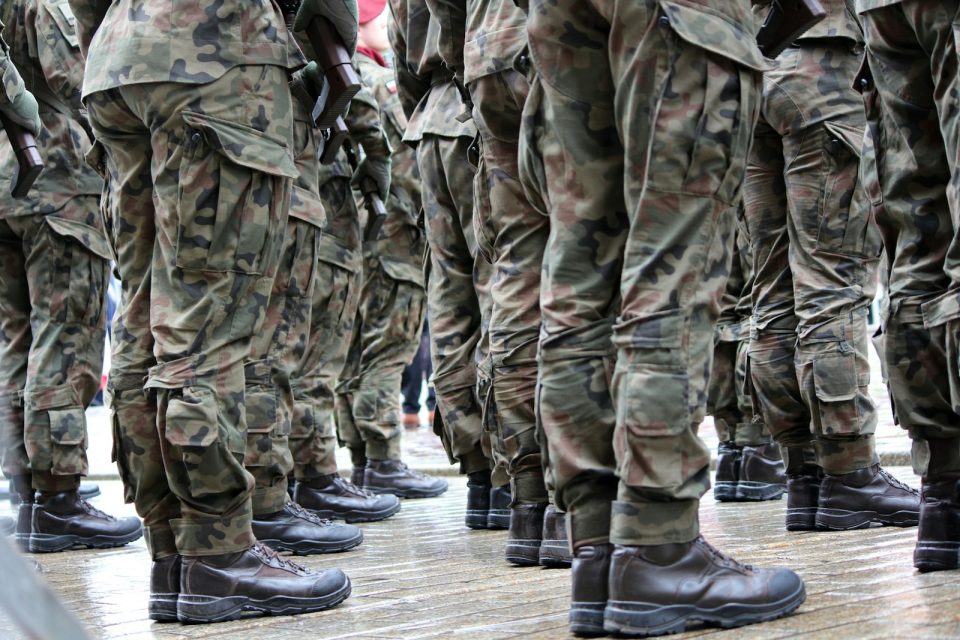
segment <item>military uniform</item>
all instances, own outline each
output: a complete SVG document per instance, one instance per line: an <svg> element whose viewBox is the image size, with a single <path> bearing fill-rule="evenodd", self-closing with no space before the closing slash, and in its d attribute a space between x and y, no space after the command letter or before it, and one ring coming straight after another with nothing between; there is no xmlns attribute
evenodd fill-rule
<svg viewBox="0 0 960 640"><path fill-rule="evenodd" d="M425 242L418 221L420 206L420 178L413 150L403 144L402 139L407 123L400 104L392 71L362 52L357 54L355 63L362 79L377 102L372 107L379 111L380 121L390 143L392 164L390 196L386 203L388 215L377 238L363 244L364 271L360 307L346 368L338 386L338 431L340 439L351 451L355 460L399 460L402 429L397 401L403 369L417 351L426 303L423 272Z"/></svg>
<svg viewBox="0 0 960 640"><path fill-rule="evenodd" d="M83 63L69 6L64 0L21 0L7 3L0 17L6 24L3 37L11 44L9 60L18 63L27 87L39 102L43 129L36 142L46 167L25 199L13 200L5 183L0 191L0 241L4 246L0 276L0 367L5 375L0 391L0 420L3 432L3 471L8 477L32 475L33 488L43 491L75 490L88 470L86 409L100 386L106 322L105 303L110 254L99 209L102 180L82 159L91 146L79 100L83 74ZM10 62L4 72L5 100L25 89ZM18 164L10 144L0 145L0 163L3 176L12 176Z"/></svg>

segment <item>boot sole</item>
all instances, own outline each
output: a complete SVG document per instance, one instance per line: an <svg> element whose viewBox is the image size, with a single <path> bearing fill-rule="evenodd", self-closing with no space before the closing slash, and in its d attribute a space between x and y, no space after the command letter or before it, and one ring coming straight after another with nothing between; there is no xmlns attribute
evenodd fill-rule
<svg viewBox="0 0 960 640"><path fill-rule="evenodd" d="M566 546L558 545L553 545L549 546L545 544L541 546L539 553L539 565L548 568L570 568L572 565L572 556Z"/></svg>
<svg viewBox="0 0 960 640"><path fill-rule="evenodd" d="M510 518L510 509L492 509L488 515L486 528L493 530L504 530L509 528Z"/></svg>
<svg viewBox="0 0 960 640"><path fill-rule="evenodd" d="M741 481L737 483L736 494L738 501L761 501L776 500L780 499L786 491L786 486L783 484L755 482L750 481Z"/></svg>
<svg viewBox="0 0 960 640"><path fill-rule="evenodd" d="M540 552L541 540L521 540L511 539L506 542L505 557L509 563L519 566L539 566L540 560Z"/></svg>
<svg viewBox="0 0 960 640"><path fill-rule="evenodd" d="M948 541L938 542L917 543L913 559L914 566L922 573L957 569L960 564L960 543Z"/></svg>
<svg viewBox="0 0 960 640"><path fill-rule="evenodd" d="M569 628L572 634L581 637L596 637L608 635L604 628L604 611L606 604L602 602L572 602L569 617Z"/></svg>
<svg viewBox="0 0 960 640"><path fill-rule="evenodd" d="M818 508L816 518L816 528L822 530L853 530L867 528L875 523L886 526L897 526L904 527L917 526L919 522L919 511L901 511L890 514L882 514L872 511L856 511L837 509Z"/></svg>
<svg viewBox="0 0 960 640"><path fill-rule="evenodd" d="M816 520L817 508L807 508L788 508L786 515L786 530L791 531L817 531Z"/></svg>
<svg viewBox="0 0 960 640"><path fill-rule="evenodd" d="M347 551L360 545L363 541L363 533L359 532L357 536L346 540L325 542L306 540L257 539L263 544L277 551L289 551L296 555L306 555L336 553Z"/></svg>
<svg viewBox="0 0 960 640"><path fill-rule="evenodd" d="M445 486L443 488L429 491L409 489L386 488L367 486L362 488L377 494L389 494L394 495L400 498L405 498L412 499L436 497L446 492L449 487Z"/></svg>
<svg viewBox="0 0 960 640"><path fill-rule="evenodd" d="M721 502L733 502L738 500L737 495L737 482L722 481L715 483L714 489L714 499Z"/></svg>
<svg viewBox="0 0 960 640"><path fill-rule="evenodd" d="M148 618L158 622L178 622L177 608L179 597L179 593L165 593L163 594L151 594L148 603Z"/></svg>
<svg viewBox="0 0 960 640"><path fill-rule="evenodd" d="M465 517L465 524L468 528L476 530L487 529L488 527L488 511L476 510L467 510Z"/></svg>
<svg viewBox="0 0 960 640"><path fill-rule="evenodd" d="M381 521L394 515L401 510L401 504L399 503L387 509L379 511L368 511L352 510L343 512L324 509L312 509L300 506L321 518L343 520L347 523L361 523Z"/></svg>
<svg viewBox="0 0 960 640"><path fill-rule="evenodd" d="M265 600L256 600L243 596L230 596L222 597L181 594L178 599L177 610L178 621L188 624L209 623L239 619L245 613L253 613L259 615L293 615L321 611L337 606L351 594L351 583L348 577L344 584L336 591L328 595L311 598L306 598L287 596L275 596Z"/></svg>
<svg viewBox="0 0 960 640"><path fill-rule="evenodd" d="M797 591L775 603L761 605L729 604L713 609L702 609L693 605L657 605L634 602L609 601L604 613L604 631L631 637L655 636L683 632L689 622L699 622L724 628L731 628L773 620L793 613L805 600L805 589L802 584Z"/></svg>
<svg viewBox="0 0 960 640"><path fill-rule="evenodd" d="M76 547L82 547L98 549L119 547L134 542L143 536L142 530L138 530L132 533L121 536L108 536L104 535L90 536L41 534L33 533L29 535L29 551L33 553L47 553L63 551Z"/></svg>

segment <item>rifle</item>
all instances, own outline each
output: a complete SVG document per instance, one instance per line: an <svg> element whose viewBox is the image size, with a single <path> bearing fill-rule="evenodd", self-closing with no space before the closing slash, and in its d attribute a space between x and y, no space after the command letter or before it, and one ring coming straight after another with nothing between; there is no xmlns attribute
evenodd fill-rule
<svg viewBox="0 0 960 640"><path fill-rule="evenodd" d="M374 241L378 236L387 215L384 203L377 192L377 187L372 179L366 178L360 185L368 215L367 225L364 231L364 241ZM359 162L352 144L348 143L344 147L350 167L356 172Z"/></svg>
<svg viewBox="0 0 960 640"><path fill-rule="evenodd" d="M769 11L757 35L757 43L764 56L771 59L775 58L796 39L826 17L827 13L819 0L773 0Z"/></svg>
<svg viewBox="0 0 960 640"><path fill-rule="evenodd" d="M347 110L350 101L360 89L361 85L359 77L353 67L348 53L338 33L325 18L315 17L309 24L305 32L316 54L318 64L323 74L325 80L316 97L316 103L311 114L317 127L322 131L323 149L320 155L320 160L324 165L332 162L346 137L347 131L342 119ZM300 0L278 0L288 28L292 35L295 15L300 5Z"/></svg>
<svg viewBox="0 0 960 640"><path fill-rule="evenodd" d="M11 120L5 114L0 114L0 124L6 132L11 146L16 156L18 165L13 174L11 188L12 197L18 199L25 197L44 167L42 160L37 149L37 144L33 135Z"/></svg>

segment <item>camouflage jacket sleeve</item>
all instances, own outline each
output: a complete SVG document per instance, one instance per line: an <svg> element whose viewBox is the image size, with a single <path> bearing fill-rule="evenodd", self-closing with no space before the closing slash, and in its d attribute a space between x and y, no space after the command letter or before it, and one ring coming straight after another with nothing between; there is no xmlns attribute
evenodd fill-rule
<svg viewBox="0 0 960 640"><path fill-rule="evenodd" d="M2 72L3 90L0 94L0 104L5 105L9 104L19 95L24 91L24 83L18 71L10 57L8 47L4 41L0 38L0 74ZM0 31L4 29L2 21L0 22Z"/></svg>
<svg viewBox="0 0 960 640"><path fill-rule="evenodd" d="M35 93L39 100L48 102L55 100L68 108L78 121L85 122L87 116L82 112L81 95L84 76L84 61L79 48L79 38L75 18L67 0L24 0L24 32L23 37L27 44L27 53L33 66L40 69L45 87L37 87Z"/></svg>
<svg viewBox="0 0 960 640"><path fill-rule="evenodd" d="M76 20L76 28L82 53L86 55L94 34L99 27L112 3L112 0L68 0Z"/></svg>
<svg viewBox="0 0 960 640"><path fill-rule="evenodd" d="M345 118L350 137L354 144L360 146L363 150L365 155L374 158L389 158L391 154L391 149L387 138L381 124L378 104L369 86L365 84L351 101L349 110Z"/></svg>
<svg viewBox="0 0 960 640"><path fill-rule="evenodd" d="M453 71L462 82L464 75L464 51L466 40L467 0L425 0L431 14L440 23L439 52L446 66Z"/></svg>
<svg viewBox="0 0 960 640"><path fill-rule="evenodd" d="M410 118L421 100L430 90L430 79L417 74L417 67L420 57L415 51L412 56L408 48L408 16L406 0L390 0L390 11L389 34L392 49L394 53L394 66L399 96L406 118Z"/></svg>

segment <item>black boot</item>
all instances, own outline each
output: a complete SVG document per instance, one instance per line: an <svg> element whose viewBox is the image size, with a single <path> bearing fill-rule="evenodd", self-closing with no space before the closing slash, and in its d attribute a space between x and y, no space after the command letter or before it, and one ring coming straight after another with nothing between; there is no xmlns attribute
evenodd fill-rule
<svg viewBox="0 0 960 640"><path fill-rule="evenodd" d="M575 635L589 637L606 635L604 628L604 612L607 605L610 561L614 548L612 544L582 546L573 554L572 573L571 606L569 616L570 631Z"/></svg>
<svg viewBox="0 0 960 640"><path fill-rule="evenodd" d="M918 538L914 553L914 566L922 572L926 572L957 569L960 562L960 479L954 478L936 481L924 480L922 486Z"/></svg>
<svg viewBox="0 0 960 640"><path fill-rule="evenodd" d="M895 479L877 464L843 475L826 475L821 483L816 521L817 528L827 530L849 530L869 527L873 523L898 526L915 526L919 523L920 500L919 492Z"/></svg>
<svg viewBox="0 0 960 640"><path fill-rule="evenodd" d="M80 496L77 490L64 492L54 493L39 492L32 513L29 549L33 553L62 551L73 547L106 548L122 546L139 539L142 535L140 519L133 517L115 518L95 508Z"/></svg>
<svg viewBox="0 0 960 640"><path fill-rule="evenodd" d="M819 500L820 488L823 477L822 471L819 467L809 466L796 474L789 475L787 479L787 494L786 527L787 531L809 531L816 530L816 519Z"/></svg>
<svg viewBox="0 0 960 640"><path fill-rule="evenodd" d="M180 589L180 579L182 558L178 553L152 562L150 582L150 593L148 603L148 618L160 622L177 622L177 606Z"/></svg>
<svg viewBox="0 0 960 640"><path fill-rule="evenodd" d="M539 552L539 565L551 568L567 568L571 566L572 556L569 546L566 529L566 514L550 503L544 513L542 539Z"/></svg>
<svg viewBox="0 0 960 640"><path fill-rule="evenodd" d="M258 541L275 550L289 551L301 555L339 552L351 549L361 544L363 537L362 530L352 525L337 523L321 519L292 502L288 502L280 512L264 516L254 516L252 523L253 532Z"/></svg>
<svg viewBox="0 0 960 640"><path fill-rule="evenodd" d="M298 482L294 495L294 501L304 508L322 518L343 519L348 523L381 521L397 513L401 507L401 501L395 496L387 494L378 495L359 488L336 473L329 475Z"/></svg>
<svg viewBox="0 0 960 640"><path fill-rule="evenodd" d="M471 529L488 529L488 520L490 508L491 484L489 469L468 473L467 488L467 503L465 521L466 526Z"/></svg>
<svg viewBox="0 0 960 640"><path fill-rule="evenodd" d="M11 496L16 494L17 516L15 531L15 543L22 552L30 552L29 544L32 527L33 509L35 504L36 494L32 486L32 479L30 475L22 475L11 478L10 485L13 490Z"/></svg>
<svg viewBox="0 0 960 640"><path fill-rule="evenodd" d="M447 490L448 484L446 480L438 478L412 470L404 463L398 460L379 460L369 459L365 471L363 488L376 493L387 493L406 498L425 498L439 496Z"/></svg>
<svg viewBox="0 0 960 640"><path fill-rule="evenodd" d="M721 442L718 447L714 487L714 496L716 500L721 502L737 500L737 484L739 477L740 464L742 453L742 448L737 446L734 442Z"/></svg>
<svg viewBox="0 0 960 640"><path fill-rule="evenodd" d="M536 504L517 504L512 507L508 537L505 553L507 561L518 566L537 566L539 562L544 516L548 503L538 503Z"/></svg>
<svg viewBox="0 0 960 640"><path fill-rule="evenodd" d="M508 529L510 525L510 504L512 500L511 489L509 483L499 487L492 487L490 490L490 506L487 524L487 528L493 530L501 530Z"/></svg>
<svg viewBox="0 0 960 640"><path fill-rule="evenodd" d="M780 499L786 489L786 479L783 460L778 445L773 443L763 445L743 447L739 468L739 477L736 488L737 499L743 501L760 501Z"/></svg>

